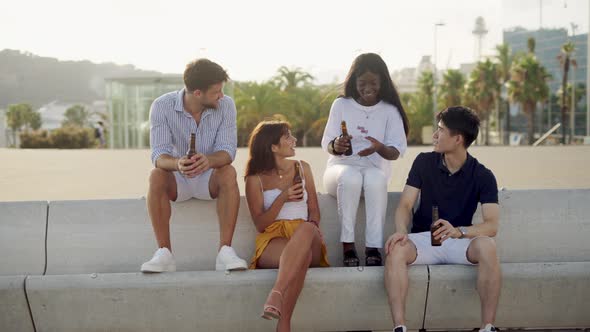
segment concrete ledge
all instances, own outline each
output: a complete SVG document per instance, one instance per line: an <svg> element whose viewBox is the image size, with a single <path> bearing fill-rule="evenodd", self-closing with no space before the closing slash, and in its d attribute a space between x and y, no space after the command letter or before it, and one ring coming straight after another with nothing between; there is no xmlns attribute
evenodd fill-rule
<svg viewBox="0 0 590 332"><path fill-rule="evenodd" d="M143 261L149 259L156 247L154 236L147 213L145 199L130 200L68 201L50 202L50 211L48 233L48 259L47 274L130 272L136 272ZM504 191L500 193L501 214L500 229L496 239L498 244L499 255L502 262L554 262L587 261L590 256L590 241L586 241L590 227L590 190L526 190L520 191ZM219 232L216 211L216 202L192 200L172 205L171 240L179 271L200 271L213 270ZM336 199L323 193L319 198L322 219L321 226L328 249L329 262L334 266L342 266L342 251L340 241L340 224L338 220ZM253 253L256 232L250 216L245 198L241 196L240 207L233 245L240 256L249 259ZM394 211L398 204L400 193L389 193L384 235L384 240L394 231L393 220ZM361 201L355 235L361 260L364 252L365 204ZM474 216L474 222L481 223L481 214L478 210ZM545 245L551 240L552 246Z"/></svg>
<svg viewBox="0 0 590 332"><path fill-rule="evenodd" d="M30 277L28 289L31 306L39 331L274 331L276 322L269 322L259 318L266 296L276 277L276 270L256 270L226 274L222 272L204 271L146 275L138 274L59 275ZM310 269L293 317L293 327L295 331L339 331L360 329L383 330L390 329L392 324L383 283L383 267L373 267L360 272L355 268L320 268ZM424 265L410 268L410 294L407 305L408 325L415 329L421 327L426 296L427 269Z"/></svg>
<svg viewBox="0 0 590 332"><path fill-rule="evenodd" d="M26 276L0 276L0 330L5 331L12 331L33 332L34 328L31 319L25 295L24 284Z"/></svg>
<svg viewBox="0 0 590 332"><path fill-rule="evenodd" d="M144 199L124 200L66 201L50 202L51 217L48 232L48 263L47 274L111 273L136 272L142 263L150 258L157 246ZM214 201L190 201L173 204L171 223L171 240L179 271L214 270L219 234L219 230ZM248 257L254 250L255 231L243 197L234 238L234 245L241 257Z"/></svg>
<svg viewBox="0 0 590 332"><path fill-rule="evenodd" d="M30 202L0 202L0 247L3 253L0 257L0 276L5 275L13 275L42 274L45 267L45 238L47 223L47 201L32 201Z"/></svg>
<svg viewBox="0 0 590 332"><path fill-rule="evenodd" d="M503 285L496 323L500 328L586 328L590 326L590 262L574 262L570 263L502 263ZM480 326L480 304L476 288L477 268L468 266L439 265L430 267L430 280L425 325L426 329L470 329Z"/></svg>
<svg viewBox="0 0 590 332"><path fill-rule="evenodd" d="M590 260L590 206L590 189L578 189L574 190L533 190L501 191L499 197L501 207L500 226L496 241L501 262L527 263L532 262L581 262ZM474 217L474 222L481 222L479 210Z"/></svg>
<svg viewBox="0 0 590 332"><path fill-rule="evenodd" d="M156 244L144 199L129 200L65 201L50 202L50 217L48 231L47 251L48 259L47 274L114 273L136 272L144 261L150 258L156 248ZM172 205L171 236L173 251L176 258L178 271L199 271L214 270L219 236L219 229L216 211L216 202L208 201L191 200ZM329 262L334 266L342 266L342 248L339 241L340 233L340 225L337 216L336 199L325 194L318 197L322 216L321 226L328 249ZM245 198L241 197L237 225L234 233L233 246L241 257L249 259L253 256L256 233ZM360 221L356 224L356 237L361 258L363 258L365 218L364 202L360 203L358 217ZM399 193L389 193L388 214L384 233L388 237L393 231L393 213L399 199Z"/></svg>

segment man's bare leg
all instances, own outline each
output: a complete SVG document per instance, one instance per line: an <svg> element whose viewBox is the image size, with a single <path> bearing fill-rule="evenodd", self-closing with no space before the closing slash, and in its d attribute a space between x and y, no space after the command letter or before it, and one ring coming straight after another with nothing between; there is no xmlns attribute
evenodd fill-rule
<svg viewBox="0 0 590 332"><path fill-rule="evenodd" d="M417 251L415 246L410 240L403 246L396 242L391 253L386 257L385 272L385 285L387 290L390 309L395 326L400 325L406 325L405 318L405 307L409 283L408 272L408 265L415 261L417 255Z"/></svg>
<svg viewBox="0 0 590 332"><path fill-rule="evenodd" d="M233 166L227 165L214 170L209 183L209 188L212 198L217 198L217 211L220 230L220 239L219 250L223 245L231 246L233 236L236 224L239 207L239 202L240 196L236 178L237 174Z"/></svg>
<svg viewBox="0 0 590 332"><path fill-rule="evenodd" d="M477 288L480 298L481 306L482 329L487 323L494 324L498 304L500 295L501 285L501 273L499 261L497 254L495 241L492 238L484 237L473 239L468 247L467 256L470 262L478 263L478 271Z"/></svg>
<svg viewBox="0 0 590 332"><path fill-rule="evenodd" d="M177 192L177 187L175 178L172 172L167 171L157 168L151 171L149 179L149 185L147 197L147 204L148 212L159 248L168 248L171 252L170 229L171 205L170 200L176 200Z"/></svg>

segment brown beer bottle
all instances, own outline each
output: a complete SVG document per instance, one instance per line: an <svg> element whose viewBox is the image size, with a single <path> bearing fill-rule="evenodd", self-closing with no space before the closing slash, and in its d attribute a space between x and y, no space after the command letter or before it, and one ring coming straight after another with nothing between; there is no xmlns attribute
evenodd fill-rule
<svg viewBox="0 0 590 332"><path fill-rule="evenodd" d="M347 150L343 153L344 155L348 156L352 155L353 151L352 150L352 144L350 140L349 139L349 135L347 130L346 121L341 121L341 131L342 133L340 137L342 138L343 137L348 141L350 145Z"/></svg>
<svg viewBox="0 0 590 332"><path fill-rule="evenodd" d="M431 245L434 246L441 246L442 244L441 240L437 240L433 234L433 233L441 227L442 227L442 224L436 225L435 226L435 222L439 219L439 215L438 206L433 206L432 209L432 221L430 230L431 234Z"/></svg>
<svg viewBox="0 0 590 332"><path fill-rule="evenodd" d="M302 179L301 174L299 162L295 162L295 174L293 180L293 185L297 184L302 183Z"/></svg>
<svg viewBox="0 0 590 332"><path fill-rule="evenodd" d="M195 133L191 133L190 136L190 142L189 149L187 152L186 157L189 158L190 158L196 154L196 147L195 149L196 143L196 135Z"/></svg>

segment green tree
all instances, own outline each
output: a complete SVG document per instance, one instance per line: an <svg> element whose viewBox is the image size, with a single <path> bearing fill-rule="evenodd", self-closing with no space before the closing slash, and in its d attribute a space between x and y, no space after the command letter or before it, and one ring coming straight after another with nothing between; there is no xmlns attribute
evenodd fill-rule
<svg viewBox="0 0 590 332"><path fill-rule="evenodd" d="M40 113L35 111L30 114L29 121L30 128L33 130L37 130L41 128L42 124L42 121Z"/></svg>
<svg viewBox="0 0 590 332"><path fill-rule="evenodd" d="M425 95L423 96L428 96L432 99L434 89L434 85L433 74L431 71L423 71L420 75L418 79L418 91L419 93Z"/></svg>
<svg viewBox="0 0 590 332"><path fill-rule="evenodd" d="M560 54L558 55L558 59L560 62L563 75L562 76L562 83L561 92L562 90L561 107L562 144L566 144L566 136L567 128L566 114L568 109L567 94L568 91L566 87L570 68L570 65L575 67L577 65L576 61L572 57L575 50L575 46L573 42L569 41L562 45Z"/></svg>
<svg viewBox="0 0 590 332"><path fill-rule="evenodd" d="M287 91L292 90L303 85L306 85L310 83L314 80L314 77L310 74L304 71L300 67L290 69L285 66L281 66L278 70L277 74L274 78L274 80L283 91Z"/></svg>
<svg viewBox="0 0 590 332"><path fill-rule="evenodd" d="M36 130L41 127L41 117L38 112L33 110L31 104L22 103L18 104L9 105L6 115L7 126L11 129L13 136L13 141L16 145L16 138L18 133L24 128L24 131L27 132L31 129Z"/></svg>
<svg viewBox="0 0 590 332"><path fill-rule="evenodd" d="M567 86L565 95L564 95L562 86L556 93L556 97L557 97L560 105L566 105L567 112L571 117L571 112L575 112L575 107L571 110L571 96L574 91L574 105L578 105L581 100L586 96L586 92L585 83L580 83L576 84L575 90L572 90L572 86L571 83L568 83ZM573 138L571 135L571 129L570 134L570 143ZM568 100L563 100L565 96Z"/></svg>
<svg viewBox="0 0 590 332"><path fill-rule="evenodd" d="M90 113L86 110L84 106L80 105L74 105L66 110L64 116L65 118L62 122L62 127L69 126L73 126L84 127L89 124L89 119Z"/></svg>
<svg viewBox="0 0 590 332"><path fill-rule="evenodd" d="M434 84L432 72L428 71L425 71L420 74L418 81L418 91L413 94L409 94L403 93L400 97L407 113L410 124L410 128L414 128L410 132L408 139L408 144L422 144L422 128L425 126L431 126L433 123L433 92Z"/></svg>
<svg viewBox="0 0 590 332"><path fill-rule="evenodd" d="M558 97L559 105L561 105L565 102L567 105L568 111L571 105L571 97L573 90L572 92L572 87L571 83L568 83L567 86L566 91L566 95L568 99L569 100L563 100L564 96L562 87L561 86L559 90L557 90L556 95ZM584 98L586 94L586 90L585 85L584 83L578 83L577 85L576 83L575 94L575 98L574 103L577 104Z"/></svg>
<svg viewBox="0 0 590 332"><path fill-rule="evenodd" d="M484 141L485 145L489 145L490 115L496 104L501 87L500 83L501 81L500 72L496 64L487 59L486 61L477 63L476 67L471 73L465 91L465 99L467 104L473 108L481 120L485 121L485 132Z"/></svg>
<svg viewBox="0 0 590 332"><path fill-rule="evenodd" d="M259 122L267 118L276 118L279 111L280 95L280 91L278 86L272 82L259 83L251 82L236 83L234 92L237 108L238 143L241 147L247 145L248 139L251 132Z"/></svg>
<svg viewBox="0 0 590 332"><path fill-rule="evenodd" d="M338 88L335 86L317 87L308 85L283 92L283 105L282 109L287 119L291 122L294 134L300 140L298 144L305 147L311 144L319 144L321 140L331 105L334 100L338 95Z"/></svg>
<svg viewBox="0 0 590 332"><path fill-rule="evenodd" d="M465 83L465 78L463 74L458 70L450 69L443 74L443 78L441 83L438 88L439 89L438 94L438 103L441 109L456 105L460 105Z"/></svg>
<svg viewBox="0 0 590 332"><path fill-rule="evenodd" d="M500 75L501 81L501 93L499 96L499 101L498 106L502 106L505 118L504 141L505 144L508 144L509 140L510 124L510 113L508 100L503 100L502 95L507 95L506 89L506 85L510 78L510 69L512 65L513 59L511 52L510 46L504 42L503 44L497 45L496 48L497 53L495 57L497 61L498 65L498 70Z"/></svg>
<svg viewBox="0 0 590 332"><path fill-rule="evenodd" d="M323 131L329 111L329 107L336 96L336 90L334 86L322 87L310 85L314 78L312 75L298 68L290 69L282 65L277 71L277 73L273 80L280 88L280 93L279 112L291 123L294 136L299 140L299 145L303 146L307 146L312 142L317 145L320 141L322 136L318 139L318 133Z"/></svg>
<svg viewBox="0 0 590 332"><path fill-rule="evenodd" d="M549 93L549 88L546 81L551 77L537 59L534 54L534 40L529 40L529 53L518 56L513 62L510 73L511 78L507 85L509 98L512 102L520 104L524 113L528 119L528 136L529 144L533 143L535 112L537 102L544 102L548 99Z"/></svg>

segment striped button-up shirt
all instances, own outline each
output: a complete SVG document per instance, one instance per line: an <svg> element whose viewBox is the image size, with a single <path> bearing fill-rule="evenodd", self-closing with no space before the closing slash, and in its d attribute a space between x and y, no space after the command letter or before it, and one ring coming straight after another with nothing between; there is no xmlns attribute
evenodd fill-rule
<svg viewBox="0 0 590 332"><path fill-rule="evenodd" d="M233 161L235 157L237 145L236 107L232 99L226 95L220 99L218 109L206 109L203 113L198 126L191 114L184 110L183 98L185 90L181 90L165 94L156 99L152 104L150 114L150 132L151 160L155 167L158 158L165 154L178 158L186 154L189 148L191 133L196 133L196 151L206 155L221 151L226 151Z"/></svg>

